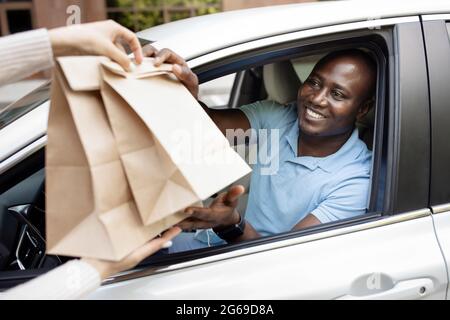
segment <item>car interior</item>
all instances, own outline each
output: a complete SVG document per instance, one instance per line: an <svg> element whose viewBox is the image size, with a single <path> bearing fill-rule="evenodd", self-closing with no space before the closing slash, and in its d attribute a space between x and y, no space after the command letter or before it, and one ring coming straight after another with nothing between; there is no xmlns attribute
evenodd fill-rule
<svg viewBox="0 0 450 320"><path fill-rule="evenodd" d="M17 283L25 280L34 275L33 270L41 269L48 270L70 259L69 257L45 255L45 152L42 148L20 164L8 170L0 176L0 271L0 288L8 287L8 283ZM263 65L251 67L237 72L233 82L227 107L234 108L260 100L274 100L282 104L296 100L298 89L320 57L327 52L318 54L276 61ZM374 135L375 107L370 112L362 121L357 124L361 138L367 145L369 149L373 150ZM234 183L244 185L246 192L240 199L238 209L241 214L245 213L249 190L250 174ZM144 264L154 261L158 265L158 256L166 254L162 252L146 260ZM205 207L214 199L212 197L204 201ZM252 148L251 143L244 148Z"/></svg>

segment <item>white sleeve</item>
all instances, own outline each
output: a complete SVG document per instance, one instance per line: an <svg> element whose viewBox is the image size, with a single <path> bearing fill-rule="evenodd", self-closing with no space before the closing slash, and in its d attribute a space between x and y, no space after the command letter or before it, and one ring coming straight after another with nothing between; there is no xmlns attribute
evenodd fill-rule
<svg viewBox="0 0 450 320"><path fill-rule="evenodd" d="M36 300L58 300L81 299L98 288L101 283L101 279L97 270L89 264L80 260L72 260L32 280L4 292L0 294L0 300L27 300L31 299Z"/></svg>
<svg viewBox="0 0 450 320"><path fill-rule="evenodd" d="M49 68L53 66L53 54L50 40L47 29L38 29L35 30L19 33L0 38L0 86L8 83L12 83L27 77L35 73Z"/></svg>

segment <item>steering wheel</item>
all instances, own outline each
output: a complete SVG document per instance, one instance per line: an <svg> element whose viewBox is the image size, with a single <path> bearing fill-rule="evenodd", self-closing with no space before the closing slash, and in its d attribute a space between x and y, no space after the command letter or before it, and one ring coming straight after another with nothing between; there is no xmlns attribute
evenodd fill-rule
<svg viewBox="0 0 450 320"><path fill-rule="evenodd" d="M46 268L56 267L62 263L64 259L58 256L46 254L45 225L45 180L40 187L36 197L32 203L28 204L20 205L8 208L8 213L16 219L19 225L19 232L15 248L15 252L12 253L12 258L6 270L20 270Z"/></svg>

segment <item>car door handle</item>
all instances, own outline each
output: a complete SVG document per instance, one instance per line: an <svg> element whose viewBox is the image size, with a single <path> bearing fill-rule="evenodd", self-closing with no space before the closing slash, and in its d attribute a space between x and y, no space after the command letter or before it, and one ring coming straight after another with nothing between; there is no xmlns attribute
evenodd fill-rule
<svg viewBox="0 0 450 320"><path fill-rule="evenodd" d="M346 295L336 298L339 300L389 300L410 299L414 299L421 298L428 295L434 291L434 284L432 280L428 278L421 278L417 279L407 280L397 282L393 288L380 292L373 294L360 296L352 295Z"/></svg>

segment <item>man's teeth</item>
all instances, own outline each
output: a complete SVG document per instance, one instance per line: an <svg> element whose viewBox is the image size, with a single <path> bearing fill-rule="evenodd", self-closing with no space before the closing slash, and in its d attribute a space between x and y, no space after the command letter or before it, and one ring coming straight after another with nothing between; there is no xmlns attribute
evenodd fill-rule
<svg viewBox="0 0 450 320"><path fill-rule="evenodd" d="M321 119L325 117L313 111L308 108L306 108L306 113L311 117L317 119Z"/></svg>

